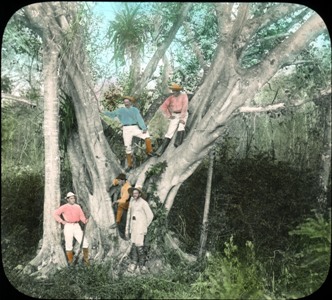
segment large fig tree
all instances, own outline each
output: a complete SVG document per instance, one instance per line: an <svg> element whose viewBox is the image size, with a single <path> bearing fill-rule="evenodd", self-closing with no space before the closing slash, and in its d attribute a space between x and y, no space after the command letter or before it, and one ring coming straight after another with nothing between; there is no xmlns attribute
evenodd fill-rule
<svg viewBox="0 0 332 300"><path fill-rule="evenodd" d="M240 107L249 102L270 79L286 64L291 63L304 48L325 30L325 25L319 15L304 6L284 3L262 3L257 11L257 3L216 3L212 6L217 26L217 38L211 62L204 67L204 77L197 88L190 104L186 138L181 146L175 148L172 142L162 156L150 158L131 172L129 178L131 184L141 186L149 190L151 181L148 175L152 167L164 162L166 167L160 177L154 178L154 193L167 212L171 209L176 195L181 185L194 171L223 133L230 119L238 113ZM89 213L90 219L86 234L94 251L90 255L96 262L113 258L119 258L127 247L129 242L121 239L116 229L109 229L115 218L111 205L111 198L116 189L110 188L112 180L123 168L105 138L98 108L98 101L93 90L94 85L87 55L83 22L79 4L75 2L43 2L24 7L19 15L34 30L40 35L43 41L44 52L50 51L49 58L53 68L52 72L44 72L44 83L51 81L65 92L73 104L77 122L77 131L72 133L68 146L73 184L79 199ZM60 191L51 196L48 191L58 189L57 174L53 174L55 180L53 187L45 185L45 196L43 245L37 257L30 262L30 266L38 268L38 273L47 274L54 267L61 267L65 265L64 253L59 245L59 235L61 228L57 226L51 216L52 210L60 204ZM191 5L184 3L169 33L170 39L166 38L142 74L135 91L139 91L149 81L158 62L164 55L175 36L176 32L185 20ZM276 25L282 19L289 24L282 35L278 35L278 43L273 44L256 59L247 59L262 38L262 32ZM45 114L45 124L49 123L56 112L57 108L54 102L56 94L44 91L45 110L48 106L53 111ZM45 139L47 149L57 148L56 139ZM53 155L50 162L55 168L48 167L45 172L56 172L57 158ZM48 68L47 53L45 53L44 68ZM169 244L174 245L168 235ZM58 76L54 76L56 69Z"/></svg>

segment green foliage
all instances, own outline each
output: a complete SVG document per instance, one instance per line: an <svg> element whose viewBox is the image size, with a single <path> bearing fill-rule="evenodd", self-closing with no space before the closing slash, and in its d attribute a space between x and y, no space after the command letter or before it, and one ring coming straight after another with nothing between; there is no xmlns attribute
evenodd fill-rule
<svg viewBox="0 0 332 300"><path fill-rule="evenodd" d="M297 254L295 254L296 262L292 269L293 277L298 291L301 291L308 295L318 290L327 278L330 269L331 247L331 211L329 208L329 212L325 217L313 209L314 217L308 217L305 221L289 232L290 236L295 236L299 237ZM300 278L302 282L298 282Z"/></svg>
<svg viewBox="0 0 332 300"><path fill-rule="evenodd" d="M12 166L26 166L28 165L38 172L42 172L43 168L43 145L42 122L42 114L38 108L31 108L24 105L16 105L14 106L2 107L1 132L1 147L2 151L1 155L2 161L2 172L9 171Z"/></svg>
<svg viewBox="0 0 332 300"><path fill-rule="evenodd" d="M150 190L148 196L148 201L151 208L154 214L154 218L152 223L150 224L148 232L146 239L147 244L154 242L160 246L162 246L164 237L168 231L167 212L164 206L161 202L156 192L157 190L157 186L156 182L157 180L165 170L168 162L164 161L151 166L146 172L146 177L150 182Z"/></svg>
<svg viewBox="0 0 332 300"><path fill-rule="evenodd" d="M40 74L42 57L41 57L40 53L42 42L40 37L30 29L18 18L11 18L5 28L2 41L1 62L1 77L7 77L12 83L11 89L18 89L21 95L27 94L26 90L34 89L38 90L40 86Z"/></svg>
<svg viewBox="0 0 332 300"><path fill-rule="evenodd" d="M132 47L138 48L138 50L144 50L144 42L146 39L146 33L145 19L139 5L131 6L126 3L124 9L117 13L115 17L115 20L110 22L110 26L108 32L110 38L110 42L113 46L114 50L114 58L116 62L120 62L121 66L125 64L125 57Z"/></svg>
<svg viewBox="0 0 332 300"><path fill-rule="evenodd" d="M5 75L3 76L1 76L1 91L5 93L11 93L13 86L12 80L7 76Z"/></svg>
<svg viewBox="0 0 332 300"><path fill-rule="evenodd" d="M38 242L42 235L42 221L44 190L44 175L31 166L22 167L17 165L16 167L6 168L2 169L1 180L1 236L2 258L6 272L14 262L14 266L25 263L29 259L33 259L33 254L37 247Z"/></svg>
<svg viewBox="0 0 332 300"><path fill-rule="evenodd" d="M167 166L167 161L163 161L153 165L151 165L151 166L145 173L147 179L149 179L151 177L160 177L161 174L166 170Z"/></svg>
<svg viewBox="0 0 332 300"><path fill-rule="evenodd" d="M201 298L206 299L261 299L264 294L264 283L261 272L262 266L255 257L254 246L251 242L247 241L243 256L239 254L239 248L233 243L233 238L231 235L229 242L225 242L224 255L216 254L208 259L208 264L198 280L192 286L199 294Z"/></svg>

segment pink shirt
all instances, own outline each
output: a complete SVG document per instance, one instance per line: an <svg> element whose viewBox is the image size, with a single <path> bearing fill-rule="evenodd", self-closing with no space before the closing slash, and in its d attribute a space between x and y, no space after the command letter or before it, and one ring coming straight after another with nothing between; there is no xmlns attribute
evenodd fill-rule
<svg viewBox="0 0 332 300"><path fill-rule="evenodd" d="M72 205L68 203L61 206L57 209L54 212L54 217L57 222L64 224L67 222L69 223L73 223L81 221L85 224L87 220L81 208L78 204L74 204ZM63 215L64 220L59 216Z"/></svg>
<svg viewBox="0 0 332 300"><path fill-rule="evenodd" d="M180 118L182 121L185 117L186 113L188 109L188 99L187 94L183 93L181 93L176 97L173 95L169 96L160 107L161 111L168 117L170 117L173 112L180 113L181 113Z"/></svg>

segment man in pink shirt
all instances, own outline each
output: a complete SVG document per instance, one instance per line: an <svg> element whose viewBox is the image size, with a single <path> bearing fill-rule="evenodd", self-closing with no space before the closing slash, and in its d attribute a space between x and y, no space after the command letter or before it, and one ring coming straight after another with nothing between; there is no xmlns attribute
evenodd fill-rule
<svg viewBox="0 0 332 300"><path fill-rule="evenodd" d="M68 203L61 206L53 212L54 217L56 221L64 225L65 248L68 261L68 264L71 265L73 258L73 238L75 238L79 244L82 242L83 232L79 223L81 221L84 225L89 221L85 216L81 206L75 203L76 199L76 195L70 191L66 197ZM83 243L83 259L86 265L90 264L89 263L88 242L84 236Z"/></svg>
<svg viewBox="0 0 332 300"><path fill-rule="evenodd" d="M176 139L174 145L176 147L182 144L184 136L185 130L185 126L188 116L188 97L186 93L180 91L184 89L180 85L173 83L169 88L172 90L173 94L167 98L164 102L160 107L160 109L162 112L170 121L167 132L164 139L162 144L155 154L160 157L167 147L171 139L176 131L177 131Z"/></svg>

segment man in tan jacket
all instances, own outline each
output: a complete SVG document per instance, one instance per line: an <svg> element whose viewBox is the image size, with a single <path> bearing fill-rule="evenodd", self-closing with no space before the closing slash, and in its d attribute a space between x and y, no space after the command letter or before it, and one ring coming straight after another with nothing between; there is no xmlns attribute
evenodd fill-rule
<svg viewBox="0 0 332 300"><path fill-rule="evenodd" d="M126 211L128 210L130 197L128 190L131 186L129 182L128 182L125 174L121 173L113 180L113 184L114 186L121 185L120 198L115 201L114 201L113 205L117 204L116 221L111 227L113 229L117 227L120 223L123 215L124 210Z"/></svg>

